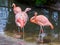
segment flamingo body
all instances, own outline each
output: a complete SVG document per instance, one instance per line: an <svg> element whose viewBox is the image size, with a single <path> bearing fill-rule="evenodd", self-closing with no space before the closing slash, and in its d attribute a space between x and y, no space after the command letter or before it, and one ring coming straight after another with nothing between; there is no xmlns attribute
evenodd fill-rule
<svg viewBox="0 0 60 45"><path fill-rule="evenodd" d="M52 30L54 28L50 21L49 22L48 18L43 15L37 15L39 16L36 15L34 16L30 19L31 22L37 24L41 26L50 26Z"/></svg>
<svg viewBox="0 0 60 45"><path fill-rule="evenodd" d="M15 17L15 21L17 25L18 26L22 28L24 27L27 22L28 18L28 15L27 14L23 12L20 16L19 12Z"/></svg>
<svg viewBox="0 0 60 45"><path fill-rule="evenodd" d="M15 21L17 25L18 26L22 28L24 27L27 22L28 18L28 16L26 12L32 9L30 8L26 8L25 11L21 11L23 10L21 8L17 6L13 3L12 6L13 6L13 10L15 15Z"/></svg>

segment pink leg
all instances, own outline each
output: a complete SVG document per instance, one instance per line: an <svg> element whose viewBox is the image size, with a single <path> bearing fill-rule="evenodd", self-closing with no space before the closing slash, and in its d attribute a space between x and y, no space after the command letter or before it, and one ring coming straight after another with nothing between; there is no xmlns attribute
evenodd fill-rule
<svg viewBox="0 0 60 45"><path fill-rule="evenodd" d="M40 34L41 33L45 32L42 30L44 29L40 30Z"/></svg>
<svg viewBox="0 0 60 45"><path fill-rule="evenodd" d="M39 38L40 42L43 42L43 39L42 34L44 31L42 26L40 26Z"/></svg>

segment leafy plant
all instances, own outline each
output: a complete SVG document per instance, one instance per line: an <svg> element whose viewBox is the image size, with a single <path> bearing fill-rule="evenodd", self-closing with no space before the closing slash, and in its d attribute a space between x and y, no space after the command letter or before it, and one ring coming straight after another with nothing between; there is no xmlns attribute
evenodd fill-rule
<svg viewBox="0 0 60 45"><path fill-rule="evenodd" d="M36 0L35 4L37 5L41 5L47 2L47 0Z"/></svg>

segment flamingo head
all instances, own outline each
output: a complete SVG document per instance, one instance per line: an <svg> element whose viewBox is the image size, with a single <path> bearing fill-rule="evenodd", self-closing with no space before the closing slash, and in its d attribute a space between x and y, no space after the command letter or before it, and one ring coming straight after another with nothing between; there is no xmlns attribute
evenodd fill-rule
<svg viewBox="0 0 60 45"><path fill-rule="evenodd" d="M34 15L30 20L30 22L35 23L36 23L37 19L36 21L37 16L37 12L35 12Z"/></svg>
<svg viewBox="0 0 60 45"><path fill-rule="evenodd" d="M16 7L16 4L14 3L13 2L12 7Z"/></svg>

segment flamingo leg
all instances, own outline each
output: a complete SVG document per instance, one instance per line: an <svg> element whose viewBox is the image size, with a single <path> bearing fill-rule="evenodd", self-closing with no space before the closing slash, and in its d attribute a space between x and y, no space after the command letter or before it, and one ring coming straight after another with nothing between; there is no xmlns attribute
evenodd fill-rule
<svg viewBox="0 0 60 45"><path fill-rule="evenodd" d="M43 35L42 37L43 31L43 26L40 26L39 36L40 42L43 42Z"/></svg>
<svg viewBox="0 0 60 45"><path fill-rule="evenodd" d="M23 31L23 35L21 36L23 36L23 40L21 42L17 42L21 45L25 45L24 39L24 27L20 29L20 27L18 27L19 34L21 31L19 30L22 30Z"/></svg>
<svg viewBox="0 0 60 45"><path fill-rule="evenodd" d="M18 27L18 31L20 34L20 27Z"/></svg>
<svg viewBox="0 0 60 45"><path fill-rule="evenodd" d="M23 41L24 39L24 27L22 28L23 32Z"/></svg>
<svg viewBox="0 0 60 45"><path fill-rule="evenodd" d="M23 41L24 39L24 26L21 30L23 30ZM20 31L20 27L18 27L18 32L20 33L22 31Z"/></svg>

